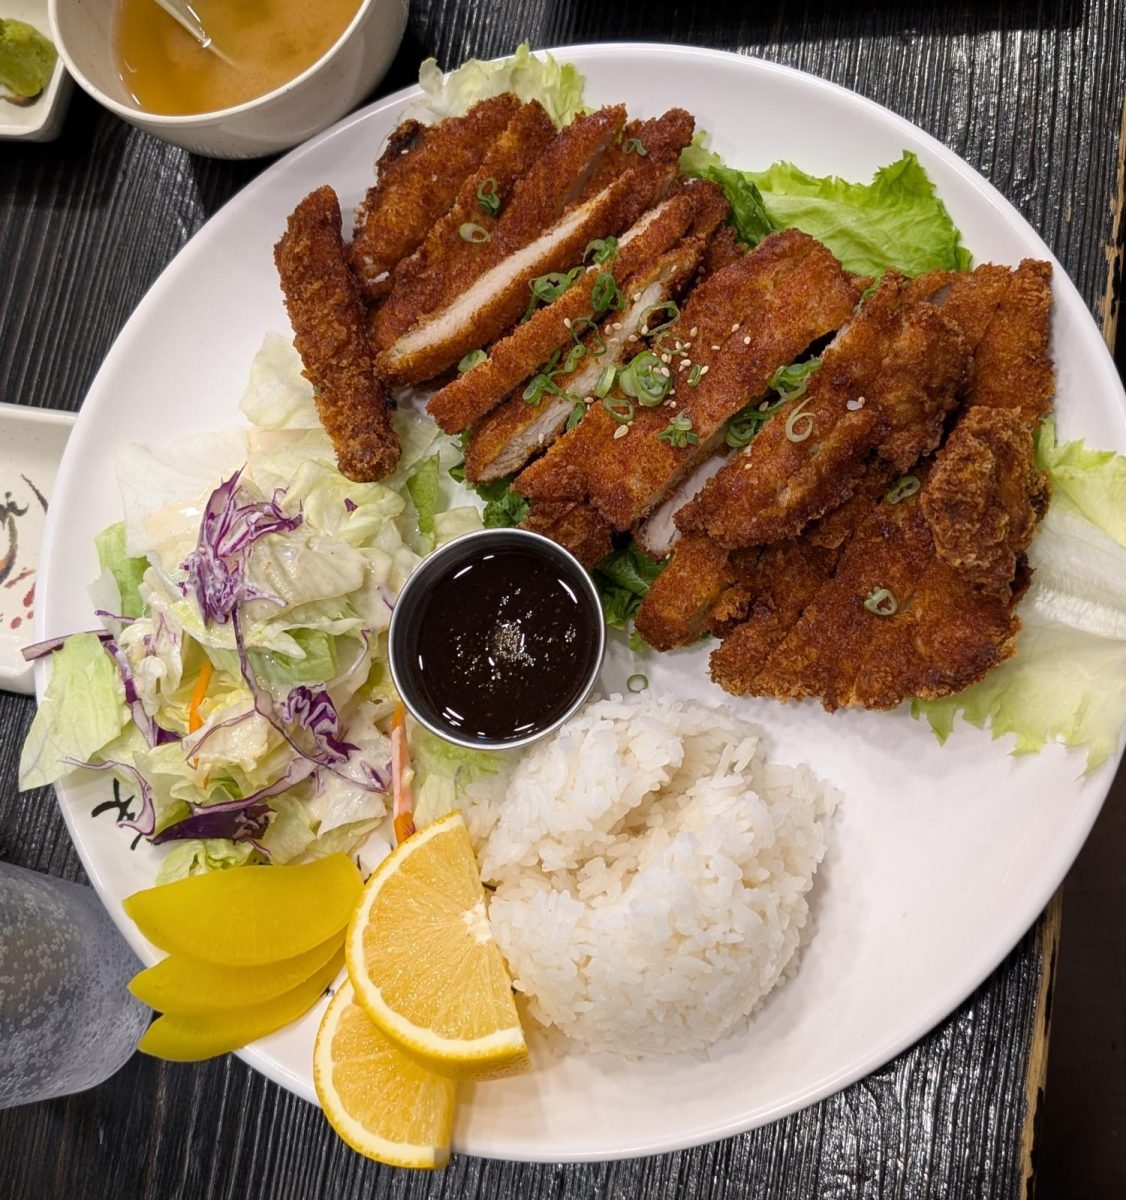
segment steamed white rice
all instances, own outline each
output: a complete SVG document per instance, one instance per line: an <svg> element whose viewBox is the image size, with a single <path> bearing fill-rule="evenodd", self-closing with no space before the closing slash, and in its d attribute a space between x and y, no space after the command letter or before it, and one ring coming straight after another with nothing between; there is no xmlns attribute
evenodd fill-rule
<svg viewBox="0 0 1126 1200"><path fill-rule="evenodd" d="M492 928L532 1018L557 1029L584 1048L634 1057L703 1049L741 1025L759 1001L778 984L795 955L808 917L807 895L826 848L826 826L837 796L802 765L792 769L767 762L757 733L718 709L645 695L594 702L555 735L533 747L511 772L470 786L466 816L478 848L483 879L495 889L488 906Z"/></svg>

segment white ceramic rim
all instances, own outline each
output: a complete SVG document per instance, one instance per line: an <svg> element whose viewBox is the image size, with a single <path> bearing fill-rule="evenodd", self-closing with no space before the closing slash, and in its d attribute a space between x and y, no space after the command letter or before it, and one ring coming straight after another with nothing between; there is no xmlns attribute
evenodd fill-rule
<svg viewBox="0 0 1126 1200"><path fill-rule="evenodd" d="M292 91L334 59L352 34L366 13L374 5L388 0L361 0L353 17L342 33L324 54L297 76L269 92L228 108L195 114L158 114L145 109L124 104L105 93L91 82L72 57L59 28L57 10L62 0L48 0L48 15L54 43L68 72L84 91L105 108L131 123L140 117L148 124L170 130L205 128L258 108Z"/></svg>
<svg viewBox="0 0 1126 1200"><path fill-rule="evenodd" d="M1055 842L1056 853L1048 868L1038 873L1030 901L990 925L991 936L976 947L972 964L932 995L930 1004L906 1027L873 1044L850 1064L763 1111L744 1113L679 1130L675 1136L637 1136L600 1150L570 1149L564 1154L551 1154L523 1140L484 1137L455 1147L464 1152L517 1161L595 1161L660 1153L722 1139L786 1116L836 1092L887 1063L944 1019L997 967L1051 899L1088 834L1113 779L1113 768L1122 757L1122 746L1113 762L1101 768L1102 775L1063 838ZM751 85L760 76L778 76L846 107L852 106L936 160L972 193L975 201L993 210L1021 235L1029 250L1053 263L1058 312L1084 315L1076 335L1087 362L1097 364L1103 390L1115 399L1119 442L1126 424L1126 399L1115 366L1081 296L1054 256L1016 209L981 175L933 137L887 109L840 86L789 67L729 52L661 44L631 43L595 44L550 49L552 54L578 64L642 58L658 71L691 61L742 66ZM358 123L422 95L415 86L400 91L349 116L269 167L237 199L244 203L259 190L266 190L286 168ZM79 470L84 445L108 393L98 389L105 363L91 387L97 402L83 412L65 455L58 486ZM271 1079L309 1100L314 1098L306 1082L257 1046L239 1052L239 1057ZM153 286L153 293L173 292L186 265L183 249ZM50 562L58 532L58 507L49 513L41 561ZM46 594L36 613L37 640L50 628L51 599ZM125 355L135 341L136 315L123 328L114 351ZM141 941L119 908L110 907L111 915L136 946ZM100 894L108 887L97 865L82 859ZM72 837L79 843L75 818L64 803L63 814ZM224 207L196 234L197 238L223 217ZM36 671L36 692L41 694L45 681L44 668Z"/></svg>

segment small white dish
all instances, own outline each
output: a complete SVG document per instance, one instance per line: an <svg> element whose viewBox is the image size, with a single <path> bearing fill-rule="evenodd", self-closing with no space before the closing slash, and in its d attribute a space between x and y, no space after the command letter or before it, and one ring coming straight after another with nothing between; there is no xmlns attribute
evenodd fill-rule
<svg viewBox="0 0 1126 1200"><path fill-rule="evenodd" d="M30 694L33 690L32 665L23 659L21 649L32 642L36 579L40 546L47 507L61 457L76 417L73 413L0 403L0 690Z"/></svg>
<svg viewBox="0 0 1126 1200"><path fill-rule="evenodd" d="M73 88L73 83L60 54L48 85L30 105L22 106L0 99L0 139L7 139L45 142L55 139L59 134ZM4 18L26 22L48 37L52 37L46 0L6 0L1 14Z"/></svg>
<svg viewBox="0 0 1126 1200"><path fill-rule="evenodd" d="M386 73L398 49L405 29L409 0L359 0L354 17L334 45L310 67L283 86L239 105L208 113L185 115L162 115L144 111L131 99L115 68L110 32L117 6L116 0L48 0L51 31L60 56L77 83L97 102L121 118L170 143L202 155L219 158L246 158L270 154L295 146L331 125L372 92Z"/></svg>

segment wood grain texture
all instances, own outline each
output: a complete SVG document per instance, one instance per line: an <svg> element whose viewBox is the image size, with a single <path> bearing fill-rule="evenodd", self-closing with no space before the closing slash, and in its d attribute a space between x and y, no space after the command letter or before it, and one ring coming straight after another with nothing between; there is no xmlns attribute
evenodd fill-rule
<svg viewBox="0 0 1126 1200"><path fill-rule="evenodd" d="M115 1079L86 1094L0 1114L0 1193L17 1197L273 1197L474 1198L782 1197L985 1198L1024 1195L1022 1143L1030 1113L1026 1098L1044 974L1043 929L1028 934L997 971L957 1012L909 1051L859 1084L785 1121L720 1143L654 1159L572 1166L506 1164L458 1157L440 1177L412 1176L375 1167L347 1150L329 1133L319 1113L229 1058L190 1068L135 1057ZM443 65L506 52L525 36L535 45L618 39L675 41L732 49L792 65L855 89L920 124L988 176L1046 238L1094 312L1103 313L1126 55L1126 7L1117 0L866 0L753 0L705 5L531 0L422 0L413 5L408 35L383 92L410 82L422 57L433 53ZM78 95L59 143L42 146L4 145L0 158L0 400L75 410L126 318L169 260L214 211L259 171L264 163L218 163L193 157L124 126ZM0 694L0 858L75 879L82 873L49 790L16 795L16 763L33 707L26 699ZM750 104L747 120L770 120Z"/></svg>

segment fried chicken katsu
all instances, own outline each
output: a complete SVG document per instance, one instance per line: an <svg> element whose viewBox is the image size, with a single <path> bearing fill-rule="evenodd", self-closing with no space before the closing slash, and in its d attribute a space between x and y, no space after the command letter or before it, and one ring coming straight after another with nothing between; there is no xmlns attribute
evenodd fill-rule
<svg viewBox="0 0 1126 1200"><path fill-rule="evenodd" d="M357 209L349 259L366 299L376 300L390 290L389 272L406 256L415 250L432 227L449 210L465 178L475 170L492 143L506 127L521 103L514 95L506 94L479 102L462 117L450 118L430 127L409 119L394 131L376 165L376 180Z"/></svg>
<svg viewBox="0 0 1126 1200"><path fill-rule="evenodd" d="M893 469L900 472L939 443L947 413L953 409L968 380L970 354L960 330L933 305L906 298L907 280L890 270L882 283L824 353L820 370L810 378L805 394L791 403L676 516L680 529L702 532L731 547L768 543L799 534L807 523L847 500L873 451Z"/></svg>
<svg viewBox="0 0 1126 1200"><path fill-rule="evenodd" d="M334 446L341 473L356 481L374 481L391 473L398 461L401 449L391 421L385 390L374 372L366 332L365 312L356 282L348 268L341 230L341 212L335 192L325 185L307 196L288 218L287 229L275 247L275 261L305 375L313 385L320 419Z"/></svg>
<svg viewBox="0 0 1126 1200"><path fill-rule="evenodd" d="M406 121L391 137L346 248L335 193L322 187L299 204L274 252L299 351L345 475L375 479L392 471L400 453L390 421L387 388L434 381L427 409L444 431L462 434L469 482L507 481L530 503L523 526L551 537L592 568L629 534L656 556L671 554L636 613L636 630L658 651L691 645L707 632L720 640L710 657L711 679L732 694L879 708L960 691L1013 653L1019 622L1013 610L1030 577L1025 552L1049 497L1035 460L1032 435L1052 401L1050 265L1034 261L906 277L890 269L876 285L846 272L826 247L798 229L777 230L749 249L728 224L729 202L713 183L677 178L678 158L694 133L694 119L681 109L634 121L619 104L581 115L558 132L541 106L506 95L428 128ZM813 356L796 396L788 380Z"/></svg>

